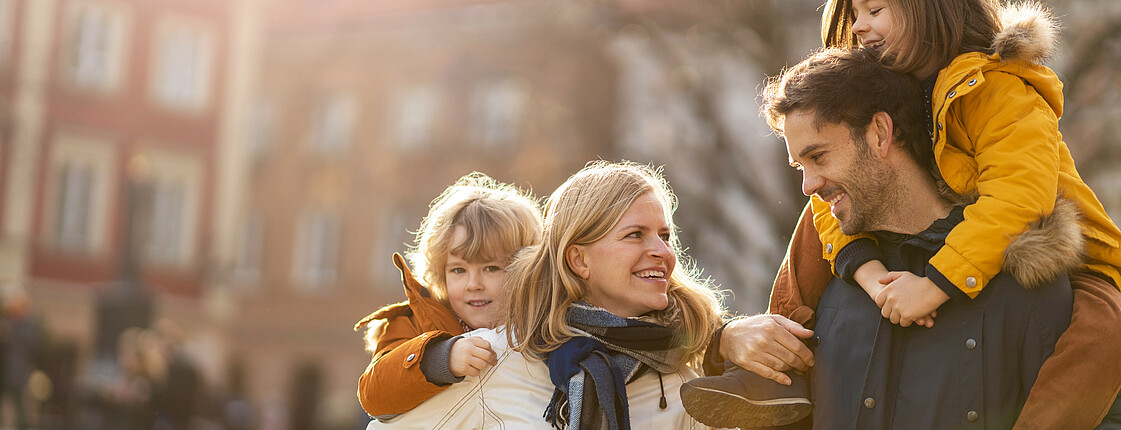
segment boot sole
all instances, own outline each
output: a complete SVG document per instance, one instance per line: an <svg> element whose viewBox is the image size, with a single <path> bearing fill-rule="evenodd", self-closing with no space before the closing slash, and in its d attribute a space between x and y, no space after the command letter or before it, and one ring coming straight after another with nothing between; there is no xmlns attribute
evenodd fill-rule
<svg viewBox="0 0 1121 430"><path fill-rule="evenodd" d="M753 400L727 392L684 384L681 395L684 408L696 420L707 426L722 428L749 427L769 427L791 424L802 420L812 412L812 404L808 398L784 398L765 400Z"/></svg>

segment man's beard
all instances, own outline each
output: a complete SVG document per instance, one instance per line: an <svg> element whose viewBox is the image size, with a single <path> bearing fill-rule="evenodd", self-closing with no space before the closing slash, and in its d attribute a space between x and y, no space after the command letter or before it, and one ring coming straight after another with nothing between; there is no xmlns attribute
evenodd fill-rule
<svg viewBox="0 0 1121 430"><path fill-rule="evenodd" d="M885 220L890 219L892 206L906 204L899 199L898 190L893 186L897 181L898 175L882 161L875 158L863 139L858 139L857 161L846 170L843 186L849 201L848 217L838 219L842 233L849 235L883 229L886 225Z"/></svg>

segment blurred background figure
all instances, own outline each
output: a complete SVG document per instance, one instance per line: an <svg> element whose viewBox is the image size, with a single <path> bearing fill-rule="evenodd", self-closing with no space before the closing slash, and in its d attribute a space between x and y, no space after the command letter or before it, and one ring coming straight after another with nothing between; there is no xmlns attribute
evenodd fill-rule
<svg viewBox="0 0 1121 430"><path fill-rule="evenodd" d="M819 46L820 0L629 0L544 2L527 0L330 0L0 0L0 278L24 287L39 325L38 357L32 358L22 397L28 424L41 429L117 429L109 423L164 429L352 430L358 414L355 379L370 360L350 326L371 308L401 300L399 278L388 256L405 249L430 199L454 179L475 170L545 195L589 161L600 158L662 165L680 200L681 239L698 266L731 294L729 307L748 314L761 311L804 198L783 147L757 113L756 90L762 80ZM1080 171L1116 220L1121 212L1121 97L1121 3L1111 0L1048 0L1064 25L1063 45L1050 64L1065 83L1066 110L1060 126ZM17 426L13 396L4 393L0 422Z"/></svg>
<svg viewBox="0 0 1121 430"><path fill-rule="evenodd" d="M0 321L0 377L0 426L5 422L5 415L15 417L7 422L14 422L14 427L20 430L28 429L29 423L28 405L25 401L27 394L25 390L36 364L41 347L40 325L33 314L32 304L29 296L21 285L14 283L0 284L0 306L3 312Z"/></svg>

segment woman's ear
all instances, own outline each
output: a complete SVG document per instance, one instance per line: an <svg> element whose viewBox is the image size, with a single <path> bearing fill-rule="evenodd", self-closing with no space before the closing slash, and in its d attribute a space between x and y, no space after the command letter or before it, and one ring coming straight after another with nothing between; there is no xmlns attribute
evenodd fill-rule
<svg viewBox="0 0 1121 430"><path fill-rule="evenodd" d="M585 280L589 279L590 273L590 269L585 261L586 253L584 248L582 245L574 244L567 247L565 251L565 259L570 269L578 276Z"/></svg>

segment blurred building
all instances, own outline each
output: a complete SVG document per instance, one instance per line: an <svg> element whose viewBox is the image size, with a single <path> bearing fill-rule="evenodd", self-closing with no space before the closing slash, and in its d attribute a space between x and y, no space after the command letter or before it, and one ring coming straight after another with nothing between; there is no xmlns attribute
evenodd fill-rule
<svg viewBox="0 0 1121 430"><path fill-rule="evenodd" d="M359 411L355 396L357 379L371 358L353 324L369 312L404 298L399 274L389 258L393 252L405 252L432 199L460 176L475 171L546 194L590 160L611 157L616 73L601 48L604 29L585 7L565 3L452 1L399 3L342 1L324 3L293 0L269 3L263 28L244 128L244 199L238 199L237 227L217 282L229 294L229 356L249 364L245 376L251 396L264 408L290 409L289 421L352 419Z"/></svg>
<svg viewBox="0 0 1121 430"><path fill-rule="evenodd" d="M81 357L89 358L96 335L95 299L120 281L122 273L136 268L142 288L153 297L156 316L178 321L194 333L211 332L205 299L211 266L211 240L220 223L217 217L224 129L230 109L227 97L238 52L231 51L243 17L243 2L220 0L0 0L0 224L0 278L26 284L54 338L76 343Z"/></svg>

